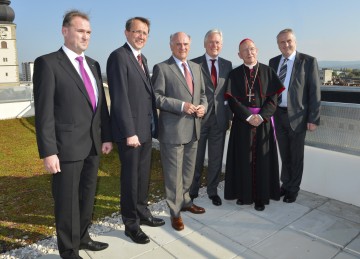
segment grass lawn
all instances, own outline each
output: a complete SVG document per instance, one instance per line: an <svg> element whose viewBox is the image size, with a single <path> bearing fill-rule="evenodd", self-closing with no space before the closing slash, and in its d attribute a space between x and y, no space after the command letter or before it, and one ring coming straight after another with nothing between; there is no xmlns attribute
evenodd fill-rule
<svg viewBox="0 0 360 259"><path fill-rule="evenodd" d="M0 239L0 253L32 243L51 236L55 230L53 207L53 201L51 191L51 175L45 171L42 161L39 159L36 142L34 122L34 117L20 119L0 120ZM97 191L93 219L100 219L120 210L120 164L115 144L114 149L109 155L102 156L99 169ZM149 189L149 202L156 202L164 198L163 176L160 161L160 152L153 149L152 160L151 179ZM206 180L203 176L203 185Z"/></svg>

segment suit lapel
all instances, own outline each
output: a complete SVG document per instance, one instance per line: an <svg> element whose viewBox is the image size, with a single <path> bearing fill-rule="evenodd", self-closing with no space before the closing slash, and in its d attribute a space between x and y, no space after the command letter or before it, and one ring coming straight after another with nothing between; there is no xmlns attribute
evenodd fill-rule
<svg viewBox="0 0 360 259"><path fill-rule="evenodd" d="M86 89L82 79L69 59L65 53L62 49L60 49L58 57L60 66L65 70L74 81L80 90L87 100L91 108L92 108L92 106L91 101L89 97Z"/></svg>
<svg viewBox="0 0 360 259"><path fill-rule="evenodd" d="M128 45L129 44L125 43L124 46L127 51L128 56L129 54L129 59L130 59L133 65L136 69L140 75L146 86L148 91L150 92L152 91L150 83L150 81L145 73L149 73L148 72L146 58L141 54L142 59L145 70L145 72L144 71L135 57L131 49Z"/></svg>
<svg viewBox="0 0 360 259"><path fill-rule="evenodd" d="M102 81L100 77L102 76L97 74L99 73L98 72L95 66L95 63L90 60L86 56L86 60L89 67L96 81L96 84L98 96L98 107L101 102L103 100L101 100L100 87L102 87Z"/></svg>
<svg viewBox="0 0 360 259"><path fill-rule="evenodd" d="M218 84L216 89L215 92L219 92L222 87L223 86L225 82L224 83L226 76L226 75L224 71L225 71L225 67L224 67L225 65L223 61L219 56L218 59L218 65L219 69L218 76L219 74L218 79Z"/></svg>
<svg viewBox="0 0 360 259"><path fill-rule="evenodd" d="M187 92L191 95L190 91L186 82L185 78L180 69L176 63L173 57L171 57L168 61L170 69L171 69L182 83Z"/></svg>
<svg viewBox="0 0 360 259"><path fill-rule="evenodd" d="M289 87L290 89L293 84L293 81L296 77L296 71L299 71L299 68L301 63L301 59L299 55L299 52L296 52L295 58L293 66L291 73L291 76L289 82Z"/></svg>

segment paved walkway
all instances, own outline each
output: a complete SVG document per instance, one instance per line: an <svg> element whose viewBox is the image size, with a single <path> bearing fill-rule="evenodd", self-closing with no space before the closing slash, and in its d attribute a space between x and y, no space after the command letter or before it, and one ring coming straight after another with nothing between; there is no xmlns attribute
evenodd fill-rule
<svg viewBox="0 0 360 259"><path fill-rule="evenodd" d="M276 202L272 201L263 212L255 211L251 205L237 206L234 201L223 201L223 205L218 207L212 205L211 201L206 197L202 197L195 200L196 204L202 206L206 209L206 214L196 215L187 212L182 214L185 230L178 232L172 229L168 213L159 214L167 222L164 226L156 228L142 226L143 231L151 237L151 243L144 245L137 245L124 235L124 226L119 230L115 230L96 237L95 240L106 242L110 244L109 248L101 252L81 251L80 255L84 258L100 259L137 258L184 258L188 259L199 258L241 258L262 259L267 258L286 259L301 258L328 259L332 258L343 259L360 258L360 208L324 197L301 191L296 203L288 204L281 201ZM56 259L60 256L56 253L41 257L41 259Z"/></svg>

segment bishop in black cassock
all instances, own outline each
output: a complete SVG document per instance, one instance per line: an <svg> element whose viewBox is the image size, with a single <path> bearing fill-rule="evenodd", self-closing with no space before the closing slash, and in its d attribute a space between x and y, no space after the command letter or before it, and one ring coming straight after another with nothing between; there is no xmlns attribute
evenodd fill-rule
<svg viewBox="0 0 360 259"><path fill-rule="evenodd" d="M234 69L230 72L227 84L226 98L234 115L231 130L228 147L225 177L225 188L224 199L237 199L237 204L239 205L255 203L255 210L264 210L265 204L269 204L269 199L280 200L279 169L275 133L271 118L276 109L278 95L284 90L284 86L273 69L257 61L257 49L253 41L248 38L240 42L239 51L239 57L244 60L244 64Z"/></svg>

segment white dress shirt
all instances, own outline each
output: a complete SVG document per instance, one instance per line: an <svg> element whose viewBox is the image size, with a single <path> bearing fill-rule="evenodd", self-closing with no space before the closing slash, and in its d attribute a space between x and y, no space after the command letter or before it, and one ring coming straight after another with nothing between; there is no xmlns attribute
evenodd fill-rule
<svg viewBox="0 0 360 259"><path fill-rule="evenodd" d="M84 69L85 69L91 81L92 86L94 90L96 105L98 104L98 90L96 80L93 74L86 61L86 59L84 53L83 53L80 55L79 55L68 48L64 45L63 44L62 48L74 66L76 70L82 79L82 77L80 71L79 62L75 59L79 56L82 56L83 58Z"/></svg>

